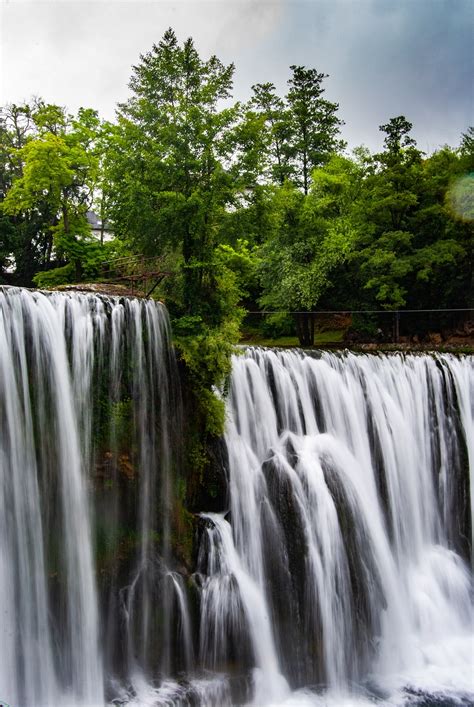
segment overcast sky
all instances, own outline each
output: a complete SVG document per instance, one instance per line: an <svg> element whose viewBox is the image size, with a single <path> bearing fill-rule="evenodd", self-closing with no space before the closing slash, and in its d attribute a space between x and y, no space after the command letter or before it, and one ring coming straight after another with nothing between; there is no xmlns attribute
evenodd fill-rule
<svg viewBox="0 0 474 707"><path fill-rule="evenodd" d="M200 0L137 0L133 2L70 0L0 0L1 63L0 70L0 103L17 102L35 95L75 110L80 106L97 108L103 117L113 119L116 102L126 99L132 64L158 40L169 25L174 28L180 41L192 35L203 59L214 53L225 63L235 62L235 98L248 99L252 83L271 81L284 93L290 64L305 64L330 75L326 82L326 97L340 104L340 114L346 123L342 132L351 147L362 144L378 150L383 138L377 126L402 113L414 124L414 134L421 149L430 152L442 144L458 145L461 132L474 123L474 0L215 0L207 2Z"/></svg>

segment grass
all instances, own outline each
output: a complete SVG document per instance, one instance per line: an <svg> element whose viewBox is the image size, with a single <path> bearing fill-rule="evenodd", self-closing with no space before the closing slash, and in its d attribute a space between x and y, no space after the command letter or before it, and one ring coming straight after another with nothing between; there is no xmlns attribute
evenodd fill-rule
<svg viewBox="0 0 474 707"><path fill-rule="evenodd" d="M287 336L275 338L271 338L265 337L257 331L247 331L242 332L241 344L246 344L267 347L297 347L300 345L297 336ZM328 344L339 343L343 342L344 330L328 330L315 333L315 339L314 346L317 348Z"/></svg>

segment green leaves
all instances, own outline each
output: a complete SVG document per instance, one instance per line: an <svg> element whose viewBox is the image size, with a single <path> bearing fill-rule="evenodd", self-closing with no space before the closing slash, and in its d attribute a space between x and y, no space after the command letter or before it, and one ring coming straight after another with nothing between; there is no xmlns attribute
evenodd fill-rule
<svg viewBox="0 0 474 707"><path fill-rule="evenodd" d="M324 91L322 84L327 75L316 71L316 69L291 65L292 75L288 82L290 87L287 96L292 137L289 147L290 154L295 166L295 172L298 184L302 186L305 194L308 193L311 173L313 169L326 163L332 153L339 151L344 147L344 142L337 138L343 121L337 117L337 112L339 107L337 103L332 103L322 98Z"/></svg>
<svg viewBox="0 0 474 707"><path fill-rule="evenodd" d="M37 203L41 201L48 204L52 212L59 212L63 190L73 185L75 176L73 167L76 161L80 161L80 156L72 153L63 138L50 133L46 133L41 137L30 141L19 151L19 155L24 165L23 170L23 175L14 182L3 203L3 211L8 214L17 214L34 208Z"/></svg>
<svg viewBox="0 0 474 707"><path fill-rule="evenodd" d="M36 272L58 266L50 279L93 277L109 247L91 239L86 213L93 208L103 223L110 223L123 248L148 255L164 255L172 264L173 278L160 284L183 340L202 334L201 350L208 339L227 356L242 315L239 302L253 309L259 302L268 309L369 308L456 306L472 303L474 295L473 127L463 133L458 150L445 147L428 157L416 148L411 124L402 114L379 126L385 137L383 152L373 155L364 147L355 150L352 160L343 155L338 104L325 99L326 74L305 66L291 65L287 94L280 96L271 82L252 85L252 97L245 105L231 101L234 64L224 65L217 57L201 58L191 38L181 44L171 29L139 59L130 79L131 97L120 106L116 124L101 122L95 110L82 108L72 116L64 108L35 100L29 105L7 106L0 112L0 266L4 280L30 285Z"/></svg>
<svg viewBox="0 0 474 707"><path fill-rule="evenodd" d="M346 260L354 247L357 235L357 226L352 217L352 202L348 194L355 192L358 175L357 170L348 159L333 157L326 170L321 169L314 172L312 189L306 197L288 182L276 192L273 204L276 215L272 234L261 250L261 267L263 291L261 302L264 307L273 310L311 311L315 308L322 295L331 286L331 273Z"/></svg>
<svg viewBox="0 0 474 707"><path fill-rule="evenodd" d="M253 97L249 104L250 109L264 118L265 124L262 135L258 137L262 148L266 153L266 165L262 173L268 179L281 185L287 180L302 188L305 194L309 192L312 170L327 163L331 155L342 150L346 144L339 137L340 128L344 122L337 116L338 104L330 102L323 98L324 91L323 82L327 75L316 71L317 69L294 65L290 67L292 75L288 82L289 89L285 99L277 97L273 83L256 84L252 87ZM252 121L252 112L246 118Z"/></svg>
<svg viewBox="0 0 474 707"><path fill-rule="evenodd" d="M367 170L362 188L360 202L360 221L366 225L362 228L358 248L353 257L353 262L358 264L362 287L372 295L377 305L388 309L408 307L415 308L446 306L462 307L472 296L472 228L462 217L469 201L461 186L467 178L461 177L464 157L461 150L459 154L446 146L427 159L423 159L409 133L411 125L403 116L399 116L380 128L386 132L385 151L372 157L373 168ZM454 196L458 187L460 197L458 201Z"/></svg>
<svg viewBox="0 0 474 707"><path fill-rule="evenodd" d="M389 154L396 156L400 153L403 148L413 147L417 144L409 134L413 126L403 115L391 118L387 124L379 126L379 130L385 132L386 136L384 140L384 144L386 149Z"/></svg>
<svg viewBox="0 0 474 707"><path fill-rule="evenodd" d="M88 264L96 259L96 244L92 239L86 216L93 203L100 184L102 138L103 130L95 110L81 108L76 116L67 115L65 109L37 100L31 107L25 106L22 110L14 106L9 109L9 119L17 135L17 142L11 141L10 160L15 167L11 172L12 178L0 208L3 214L15 221L15 237L10 245L16 268L15 277L23 284L29 284L35 271L49 266L56 259L60 264L67 260L73 264L77 278L90 270Z"/></svg>
<svg viewBox="0 0 474 707"><path fill-rule="evenodd" d="M120 106L119 127L109 153L109 173L118 188L110 207L119 232L131 238L143 252L157 252L168 245L182 253L185 265L193 260L210 261L216 242L216 227L221 211L232 200L232 183L226 162L232 142L229 138L237 116L237 109L221 107L221 101L229 96L232 87L233 65L224 66L215 56L206 61L200 58L190 38L180 46L171 28L134 69L130 85L132 97ZM194 290L200 277L185 273L188 289ZM189 292L186 305L191 312L193 301L198 301L198 292Z"/></svg>

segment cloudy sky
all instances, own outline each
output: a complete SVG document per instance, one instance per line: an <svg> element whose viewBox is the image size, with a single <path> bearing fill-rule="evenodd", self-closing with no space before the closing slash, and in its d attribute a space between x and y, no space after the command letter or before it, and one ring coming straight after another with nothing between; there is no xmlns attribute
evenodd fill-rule
<svg viewBox="0 0 474 707"><path fill-rule="evenodd" d="M393 116L403 114L414 124L414 133L420 148L428 152L445 143L457 146L461 132L474 123L474 0L167 0L155 0L127 2L104 0L0 0L0 104L20 101L35 95L75 110L81 105L97 108L103 117L113 119L116 102L127 98L131 67L162 35L168 26L173 26L180 40L192 35L203 58L215 53L224 63L234 62L236 66L234 97L243 100L249 97L252 83L271 81L284 93L290 64L310 65L327 74L326 97L340 104L340 115L345 121L344 136L351 147L362 143L378 150L383 138L377 127Z"/></svg>

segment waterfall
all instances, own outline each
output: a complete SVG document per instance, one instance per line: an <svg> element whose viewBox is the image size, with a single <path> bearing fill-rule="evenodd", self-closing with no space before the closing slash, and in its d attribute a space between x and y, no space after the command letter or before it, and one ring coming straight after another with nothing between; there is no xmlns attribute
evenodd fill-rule
<svg viewBox="0 0 474 707"><path fill-rule="evenodd" d="M447 355L319 355L251 349L234 357L229 397L226 441L229 455L230 521L208 514L207 540L209 564L203 602L207 623L220 622L221 629L207 628L215 643L219 636L221 654L233 652L229 641L243 643L239 635L245 633L259 676L254 697L256 705L286 700L285 682L274 677L281 673L294 690L311 685L341 703L347 693L393 695L396 691L473 697L472 668L472 619L469 570L466 561L472 522L470 514L474 393L473 358Z"/></svg>
<svg viewBox="0 0 474 707"><path fill-rule="evenodd" d="M4 287L0 293L0 699L15 707L195 706L269 705L448 705L472 703L472 614L469 557L472 550L474 441L474 358L450 355L360 355L245 349L234 356L226 401L226 432L213 458L211 507L186 509L186 484L197 480L183 477L184 446L180 384L166 310L160 302L78 293L47 293ZM186 521L186 555L182 554L179 531ZM226 466L219 480L217 466Z"/></svg>
<svg viewBox="0 0 474 707"><path fill-rule="evenodd" d="M98 612L84 453L80 432L83 409L81 397L88 395L92 356L90 322L84 320L83 302L79 299L29 294L26 290L0 293L0 382L1 534L1 613L4 621L0 665L0 693L13 704L67 704L70 698L80 705L102 704L103 700L101 660L98 643ZM74 357L74 377L69 363L66 328L71 340L81 338L83 356ZM61 605L56 626L50 625L53 592Z"/></svg>
<svg viewBox="0 0 474 707"><path fill-rule="evenodd" d="M179 580L170 581L171 444L173 426L179 424L176 367L169 339L169 324L165 308L156 302L71 293L42 293L5 287L0 293L0 525L0 611L2 618L2 645L0 657L0 695L12 705L104 705L109 685L118 679L133 691L147 676L170 673L172 622L181 617L182 629L176 652L191 653L191 641L186 601Z"/></svg>

